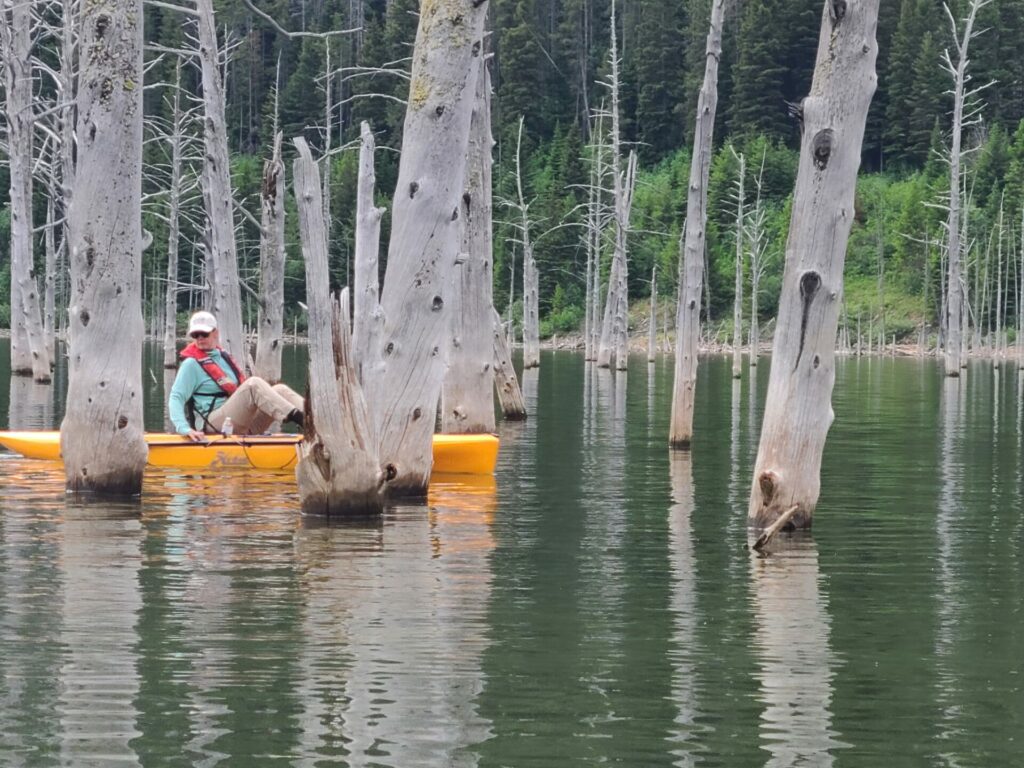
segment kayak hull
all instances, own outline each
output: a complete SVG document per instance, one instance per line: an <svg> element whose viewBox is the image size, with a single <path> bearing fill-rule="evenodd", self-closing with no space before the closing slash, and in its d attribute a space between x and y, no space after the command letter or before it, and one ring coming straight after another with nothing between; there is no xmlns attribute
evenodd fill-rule
<svg viewBox="0 0 1024 768"><path fill-rule="evenodd" d="M276 471L294 469L297 462L297 447L303 436L294 434L279 434L260 436L230 436L210 435L205 442L197 443L175 434L163 433L147 433L145 437L149 448L148 463L153 466L199 469L216 469L234 467ZM433 437L433 472L447 474L494 474L500 440L493 434L456 435L439 434ZM56 461L60 460L60 433L56 431L0 432L0 444L9 450L29 458Z"/></svg>

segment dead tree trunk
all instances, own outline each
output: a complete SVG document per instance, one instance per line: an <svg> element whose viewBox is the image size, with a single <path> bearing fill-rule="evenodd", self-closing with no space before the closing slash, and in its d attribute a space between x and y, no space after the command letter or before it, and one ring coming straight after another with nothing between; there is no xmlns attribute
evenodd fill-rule
<svg viewBox="0 0 1024 768"><path fill-rule="evenodd" d="M523 251L522 267L523 271L523 369L538 367L540 363L539 346L539 279L533 252L533 246L530 235L531 226L528 207L523 191L521 163L521 143L524 119L520 116L516 155L516 166L517 208L521 218L520 234Z"/></svg>
<svg viewBox="0 0 1024 768"><path fill-rule="evenodd" d="M657 315L657 297L656 274L656 265L652 267L651 290L651 300L649 318L648 352L647 357L649 363L655 362L656 358Z"/></svg>
<svg viewBox="0 0 1024 768"><path fill-rule="evenodd" d="M948 50L944 53L945 68L953 78L954 106L950 159L950 184L949 208L946 226L947 232L947 331L945 353L945 375L958 377L964 360L963 349L963 337L964 298L962 270L961 209L960 184L962 153L962 137L965 97L971 95L966 91L969 43L975 35L974 25L978 11L992 0L971 0L965 20L962 36L948 6L944 6L952 27L956 47L957 61L953 63Z"/></svg>
<svg viewBox="0 0 1024 768"><path fill-rule="evenodd" d="M494 363L493 338L490 321L493 315L491 154L493 143L490 118L490 77L485 63L478 74L468 150L465 190L462 197L461 215L462 229L461 264L457 266L451 305L451 340L448 346L448 366L442 389L441 430L445 433L491 433L495 431L494 397Z"/></svg>
<svg viewBox="0 0 1024 768"><path fill-rule="evenodd" d="M77 134L79 141L73 198L77 201L70 212L72 295L70 310L69 382L65 417L61 427L61 447L68 490L120 495L139 494L148 451L143 436L142 342L144 329L140 303L141 266L142 120L142 0L98 0L82 5L80 28L83 54L80 63Z"/></svg>
<svg viewBox="0 0 1024 768"><path fill-rule="evenodd" d="M282 160L281 148L283 136L279 131L274 138L271 158L264 163L261 191L261 235L260 252L261 260L258 326L255 361L255 374L270 382L280 382L283 335L285 250L285 167Z"/></svg>
<svg viewBox="0 0 1024 768"><path fill-rule="evenodd" d="M206 157L205 190L213 272L211 287L213 294L213 308L218 316L221 345L238 361L247 361L242 325L242 310L234 227L234 206L230 175L228 145L225 118L225 99L219 64L220 60L212 0L196 0L199 36L199 56L201 61L204 111L204 140Z"/></svg>
<svg viewBox="0 0 1024 768"><path fill-rule="evenodd" d="M834 357L846 246L854 215L854 194L867 112L876 86L875 65L877 50L875 39L879 0L849 0L845 3L825 3L817 59L810 95L802 101L803 133L767 397L749 509L749 523L756 528L765 528L794 505L799 507L791 522L797 527L809 527L819 494L821 460L827 432L833 417L830 402L834 379Z"/></svg>
<svg viewBox="0 0 1024 768"><path fill-rule="evenodd" d="M347 293L338 305L330 298L326 231L319 173L305 140L300 138L295 140L299 155L293 167L303 254L306 267L310 354L309 389L305 412L304 439L300 447L296 475L303 513L332 516L352 516L378 514L383 510L385 477L380 468L370 417L350 354Z"/></svg>
<svg viewBox="0 0 1024 768"><path fill-rule="evenodd" d="M36 382L49 382L51 373L41 313L39 290L34 270L32 227L33 175L33 95L31 65L31 4L17 0L3 0L0 18L0 55L5 75L7 138L9 161L10 190L11 372L16 375L32 375Z"/></svg>
<svg viewBox="0 0 1024 768"><path fill-rule="evenodd" d="M527 418L527 413L524 398L512 363L509 349L501 318L497 310L493 309L492 313L493 319L494 382L503 416L507 420L523 420Z"/></svg>
<svg viewBox="0 0 1024 768"><path fill-rule="evenodd" d="M676 355L669 444L674 447L688 447L692 439L700 327L700 316L707 215L707 191L715 116L717 107L717 85L725 5L725 0L713 0L709 32L707 37L704 81L699 94L688 191L684 254L683 282L680 287L676 326Z"/></svg>
<svg viewBox="0 0 1024 768"><path fill-rule="evenodd" d="M616 3L612 1L610 26L611 34L611 46L609 55L610 71L609 79L605 84L609 89L611 97L611 144L610 149L612 157L611 171L613 179L616 228L615 248L610 272L598 353L598 367L610 369L612 357L620 352L621 334L628 333L628 329L620 328L620 318L628 314L628 296L619 294L627 286L626 235L623 225L624 217L628 224L628 207L624 198L626 188L621 170L620 87L621 83L616 20ZM617 369L625 369L626 361L617 359ZM636 163L631 153L630 163ZM626 175L635 175L635 169Z"/></svg>
<svg viewBox="0 0 1024 768"><path fill-rule="evenodd" d="M619 266L617 272L618 288L616 292L617 302L614 317L613 334L616 370L626 370L628 362L629 343L628 328L628 275L627 244L633 195L635 188L638 158L635 152L630 152L625 178L616 192L616 241L614 259Z"/></svg>
<svg viewBox="0 0 1024 768"><path fill-rule="evenodd" d="M365 388L377 397L373 410L382 461L390 468L392 492L402 495L418 495L426 492L432 461L432 436L445 363L442 351L450 311L443 296L449 292L459 240L459 213L477 70L483 58L483 26L488 4L477 0L453 0L432 6L420 15L413 62L399 173L393 207L393 225L381 305L385 316L380 348L373 354L373 364L364 368Z"/></svg>
<svg viewBox="0 0 1024 768"><path fill-rule="evenodd" d="M739 168L736 190L736 225L735 234L736 240L733 333L733 351L732 374L733 378L740 378L742 371L742 301L744 262L744 233L745 229L744 212L744 185L746 168L745 163L745 158L742 154L738 154Z"/></svg>
<svg viewBox="0 0 1024 768"><path fill-rule="evenodd" d="M179 58L176 68L176 79L173 97L171 135L171 172L168 196L168 250L167 283L165 290L165 309L163 341L164 350L163 365L165 369L176 368L178 360L177 349L177 311L178 267L182 170L183 115L181 107L181 62Z"/></svg>
<svg viewBox="0 0 1024 768"><path fill-rule="evenodd" d="M761 167L755 183L757 188L753 211L751 215L748 239L750 246L751 293L750 302L749 363L750 367L757 367L760 345L759 312L759 301L760 281L764 273L767 254L767 238L765 230L766 213L762 203L762 191L765 156L763 153Z"/></svg>
<svg viewBox="0 0 1024 768"><path fill-rule="evenodd" d="M368 123L364 121L361 125L361 140L357 192L356 235L355 239L354 302L352 356L362 381L362 369L374 346L374 339L380 332L383 317L379 301L379 249L381 221L386 209L374 205L375 190L374 137Z"/></svg>

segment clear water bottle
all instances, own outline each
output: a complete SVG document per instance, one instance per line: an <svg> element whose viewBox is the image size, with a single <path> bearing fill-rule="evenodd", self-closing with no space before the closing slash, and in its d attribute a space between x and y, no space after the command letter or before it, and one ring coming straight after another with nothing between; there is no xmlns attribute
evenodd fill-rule
<svg viewBox="0 0 1024 768"><path fill-rule="evenodd" d="M230 417L225 417L222 427L222 434L225 436L231 436L233 433L233 425L232 421Z"/></svg>

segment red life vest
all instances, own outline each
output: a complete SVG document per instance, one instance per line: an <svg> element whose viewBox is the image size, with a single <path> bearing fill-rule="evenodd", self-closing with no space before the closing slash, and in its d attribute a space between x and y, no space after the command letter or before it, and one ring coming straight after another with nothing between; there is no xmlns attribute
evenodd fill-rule
<svg viewBox="0 0 1024 768"><path fill-rule="evenodd" d="M233 381L217 363L207 354L202 351L192 341L181 351L180 355L183 359L188 358L195 359L207 375L229 396L235 392L239 385L245 381L245 376L228 353L224 349L219 350L223 358L228 364L237 378L237 383Z"/></svg>

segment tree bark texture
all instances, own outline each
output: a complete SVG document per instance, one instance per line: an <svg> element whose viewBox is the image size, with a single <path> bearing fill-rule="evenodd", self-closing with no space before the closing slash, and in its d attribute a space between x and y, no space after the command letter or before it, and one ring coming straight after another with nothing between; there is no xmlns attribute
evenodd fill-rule
<svg viewBox="0 0 1024 768"><path fill-rule="evenodd" d="M368 123L364 121L361 125L361 140L357 189L357 201L355 251L353 338L353 358L361 380L364 361L368 360L382 329L383 315L379 301L380 292L379 257L381 221L386 209L374 205L375 185L375 141Z"/></svg>
<svg viewBox="0 0 1024 768"><path fill-rule="evenodd" d="M834 361L846 246L854 215L854 197L866 117L876 85L875 65L877 50L875 39L879 0L849 0L844 4L825 2L816 65L810 95L802 101L803 132L766 405L749 506L749 521L754 528L766 528L783 512L796 504L800 507L790 522L797 528L810 526L819 493L821 457L833 415L830 400L835 378Z"/></svg>
<svg viewBox="0 0 1024 768"><path fill-rule="evenodd" d="M448 348L449 361L442 388L441 431L445 433L491 433L495 431L494 388L494 359L492 325L493 310L491 157L493 142L490 119L490 80L488 68L484 63L478 73L467 160L465 192L462 197L461 221L462 225L461 264L457 265L451 303L451 339Z"/></svg>
<svg viewBox="0 0 1024 768"><path fill-rule="evenodd" d="M310 354L309 383L303 438L296 473L303 513L331 516L358 516L381 513L384 502L384 481L372 432L372 423L351 357L347 293L338 305L330 297L326 230L319 172L304 138L294 140L299 153L293 167L303 255L306 267Z"/></svg>
<svg viewBox="0 0 1024 768"><path fill-rule="evenodd" d="M688 447L692 439L700 328L700 314L706 241L707 193L714 125L718 98L717 86L725 6L725 0L713 0L709 32L707 36L704 80L699 93L687 199L687 214L684 235L683 269L676 315L676 338L674 382L670 429L670 444L674 447Z"/></svg>
<svg viewBox="0 0 1024 768"><path fill-rule="evenodd" d="M198 16L199 57L201 62L204 111L204 139L206 158L205 174L207 211L210 240L210 254L214 267L211 283L214 310L217 314L222 345L241 365L247 360L242 327L242 309L234 230L234 206L231 182L225 114L225 99L219 64L220 59L212 0L196 0Z"/></svg>
<svg viewBox="0 0 1024 768"><path fill-rule="evenodd" d="M81 7L82 56L80 63L77 136L79 141L73 198L76 202L70 212L72 296L69 312L69 380L65 417L61 427L61 446L68 490L121 496L140 493L148 450L144 441L142 371L143 320L141 311L142 77L142 0L96 0Z"/></svg>
<svg viewBox="0 0 1024 768"><path fill-rule="evenodd" d="M32 375L36 382L49 382L51 373L42 319L38 283L34 272L32 204L33 196L33 93L31 63L31 5L17 0L3 0L0 22L0 56L5 73L7 137L10 186L11 369L13 375Z"/></svg>
<svg viewBox="0 0 1024 768"><path fill-rule="evenodd" d="M381 305L385 316L382 337L370 365L363 372L367 388L377 399L373 408L382 461L395 473L389 489L399 495L421 495L426 492L432 461L432 436L445 364L443 349L450 311L444 297L452 288L451 277L458 249L460 205L477 70L483 58L483 26L488 4L477 0L427 0L421 5L413 62L400 165L393 207L393 224Z"/></svg>
<svg viewBox="0 0 1024 768"><path fill-rule="evenodd" d="M523 420L527 418L527 412L522 391L511 360L510 352L502 321L496 309L492 309L493 324L494 382L503 416L507 420Z"/></svg>
<svg viewBox="0 0 1024 768"><path fill-rule="evenodd" d="M268 381L275 383L281 381L281 367L283 336L285 250L285 168L281 156L282 132L275 135L271 159L264 163L261 191L261 234L260 253L261 261L258 328L255 361L255 374Z"/></svg>

